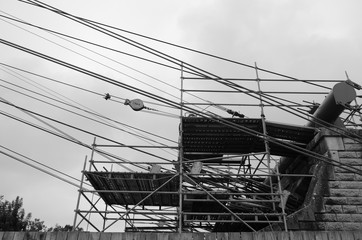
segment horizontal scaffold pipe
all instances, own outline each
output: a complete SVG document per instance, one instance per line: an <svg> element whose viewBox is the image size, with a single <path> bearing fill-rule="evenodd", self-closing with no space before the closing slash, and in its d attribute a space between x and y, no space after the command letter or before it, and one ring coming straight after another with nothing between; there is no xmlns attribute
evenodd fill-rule
<svg viewBox="0 0 362 240"><path fill-rule="evenodd" d="M240 93L254 93L254 91L250 91L234 90L211 90L204 89L200 90L196 89L184 89L181 91L186 92L196 92L205 93L203 92L210 93ZM312 95L317 94L328 94L328 92L315 92L307 91L309 92L293 91L263 91L260 93L269 94L305 94L303 95L310 94Z"/></svg>
<svg viewBox="0 0 362 240"><path fill-rule="evenodd" d="M100 145L96 144L93 146L98 147L118 147L116 148L121 147L122 149L122 147L139 148L166 148L179 149L179 146L155 146L139 145Z"/></svg>

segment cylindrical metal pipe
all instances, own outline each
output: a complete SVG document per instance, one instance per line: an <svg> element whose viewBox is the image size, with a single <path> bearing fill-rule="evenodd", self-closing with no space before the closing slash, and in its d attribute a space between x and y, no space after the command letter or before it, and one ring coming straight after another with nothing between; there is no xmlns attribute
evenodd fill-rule
<svg viewBox="0 0 362 240"><path fill-rule="evenodd" d="M343 111L346 105L352 102L356 97L356 92L354 88L350 85L344 82L340 82L335 85L330 93L326 97L319 107L317 109L313 115L313 117L307 124L307 126L312 127L319 127L323 124L319 124L318 121L319 120L330 123L334 123Z"/></svg>
<svg viewBox="0 0 362 240"><path fill-rule="evenodd" d="M345 82L341 82L334 85L333 89L331 91L313 114L313 118L305 126L312 127L320 127L324 125L320 122L318 124L318 120L329 123L333 124L338 118L345 108L347 104L351 103L356 97L356 93L355 88ZM278 165L276 166L281 174L285 173L291 162L296 161L301 161L300 155L296 158L286 157L282 157Z"/></svg>

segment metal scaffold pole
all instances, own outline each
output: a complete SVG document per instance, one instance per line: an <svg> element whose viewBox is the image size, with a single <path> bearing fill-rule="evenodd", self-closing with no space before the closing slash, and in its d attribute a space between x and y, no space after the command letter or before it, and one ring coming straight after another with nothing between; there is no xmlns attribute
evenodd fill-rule
<svg viewBox="0 0 362 240"><path fill-rule="evenodd" d="M76 228L77 220L78 211L79 213L80 199L82 194L83 188L84 178L84 174L86 167L87 160L87 156L86 155L85 159L82 173L81 180L79 188L79 192L77 201L75 213L73 225L73 230L77 229Z"/></svg>
<svg viewBox="0 0 362 240"><path fill-rule="evenodd" d="M183 177L183 153L182 134L182 128L183 106L183 63L181 63L181 84L180 103L180 107L181 105L180 112L180 124L179 143L179 198L178 221L178 232L182 234L182 230L183 220L182 222L183 215L183 211L182 207L183 201L182 202L183 196L182 190L183 183L182 185Z"/></svg>
<svg viewBox="0 0 362 240"><path fill-rule="evenodd" d="M274 173L272 172L270 162L271 164L270 150L268 138L268 134L266 126L264 109L263 104L262 94L260 84L260 80L258 70L257 63L255 63L256 78L258 87L259 98L260 102L261 114L262 125L264 137L264 143L266 152L267 160L268 173L270 174ZM277 178L278 186L279 198L281 202L282 215L285 231L288 231L287 228L285 211L285 207L284 200L282 195L282 191L281 187L280 180L279 172L277 170ZM274 193L273 187L272 178L269 178L270 190L273 197L273 193ZM276 208L275 203L273 201L273 209L275 212Z"/></svg>

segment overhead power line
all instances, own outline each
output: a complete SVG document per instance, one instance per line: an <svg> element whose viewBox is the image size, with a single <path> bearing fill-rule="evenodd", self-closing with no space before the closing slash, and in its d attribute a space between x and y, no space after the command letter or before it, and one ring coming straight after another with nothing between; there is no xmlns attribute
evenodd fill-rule
<svg viewBox="0 0 362 240"><path fill-rule="evenodd" d="M283 74L272 71L236 61L218 56L197 50L157 39L133 32L105 24L92 20L74 15L37 0L19 0L22 2L26 3L48 10L86 26L122 41L141 49L147 52L152 53L158 56L171 62L175 61L176 65L180 65L181 60L175 58L171 56L158 51L147 46L125 37L121 35L115 33L104 28L105 27L118 30L124 32L144 38L162 43L186 50L201 54L210 57L243 66L249 68L253 69L257 68L257 70L278 76L294 80L299 81L326 89L330 89L330 88L317 84L302 80ZM194 69L196 74L200 69L196 67L186 63L182 66L186 69ZM199 75L204 76L201 71Z"/></svg>
<svg viewBox="0 0 362 240"><path fill-rule="evenodd" d="M0 153L11 158L29 166L32 167L49 175L63 181L76 187L79 188L80 184L81 181L78 179L65 173L40 162L30 158L24 155L10 149L4 146L0 145L0 147L11 153L7 153L5 152L0 150ZM74 181L78 182L78 184L71 182ZM85 182L86 185L91 186L90 184L86 183ZM36 164L29 163L28 161L35 163ZM67 178L71 179L72 181L66 179ZM18 155L19 157L15 156L14 154ZM59 176L59 175L63 175L64 177ZM42 167L40 167L36 165L40 165ZM54 173L50 172L52 171L56 173ZM48 169L50 170L45 170Z"/></svg>

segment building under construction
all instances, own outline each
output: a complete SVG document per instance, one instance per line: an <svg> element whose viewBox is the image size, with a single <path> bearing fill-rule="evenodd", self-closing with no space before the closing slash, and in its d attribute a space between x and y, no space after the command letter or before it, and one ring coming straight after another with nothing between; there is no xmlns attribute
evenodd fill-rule
<svg viewBox="0 0 362 240"><path fill-rule="evenodd" d="M106 231L118 222L122 222L125 231L190 232L241 232L269 230L295 230L362 229L362 194L362 190L358 182L362 179L361 164L362 144L360 106L357 102L357 91L361 89L359 85L351 81L325 81L331 85L329 93L319 93L326 97L321 103L308 102L299 112L303 119L304 124L293 124L266 120L264 109L270 107L282 111L294 102L281 103L278 98L270 98L266 91L261 91L259 82L271 80L278 84L285 84L275 80L258 78L249 80L257 82L257 90L240 90L239 79L207 79L186 77L182 73L181 105L178 146L152 146L161 149L167 148L178 149L178 160L162 159L150 163L146 158L136 163L119 160L98 160L94 153L104 147L121 147L98 144L96 139L91 157L84 166L83 175L76 212L75 227L84 221L98 231ZM197 110L201 103L187 101L186 93L191 92L196 93L229 94L234 91L254 96L257 102L252 106L260 112L260 118L249 118L238 111L230 110L238 104L230 104L230 108L211 101L201 106L202 110ZM184 87L187 81L216 81L232 90L209 89L189 90ZM213 114L205 109L209 107L225 108L223 116ZM137 146L129 145L124 147L146 151L151 146ZM115 171L112 166L122 166L128 171ZM142 170L133 171L130 166L138 165ZM88 204L89 208L82 208L80 202ZM93 188L84 187L88 181ZM94 216L98 216L101 220L96 223ZM348 217L355 220L342 220Z"/></svg>

